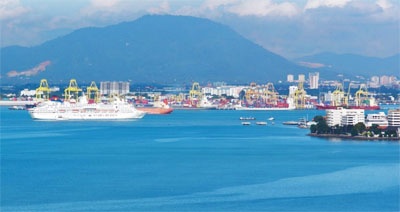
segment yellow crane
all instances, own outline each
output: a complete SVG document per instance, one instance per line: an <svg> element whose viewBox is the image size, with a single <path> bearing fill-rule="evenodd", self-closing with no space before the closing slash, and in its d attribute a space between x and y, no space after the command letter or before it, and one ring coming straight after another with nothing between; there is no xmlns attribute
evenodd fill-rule
<svg viewBox="0 0 400 212"><path fill-rule="evenodd" d="M348 86L348 90L346 94L345 95L344 100L344 104L345 106L349 106L350 97L351 83L351 81Z"/></svg>
<svg viewBox="0 0 400 212"><path fill-rule="evenodd" d="M67 101L71 100L71 98L76 100L77 102L78 98L78 95L80 91L82 91L78 86L76 81L75 79L71 79L69 85L69 87L64 90L65 100Z"/></svg>
<svg viewBox="0 0 400 212"><path fill-rule="evenodd" d="M250 83L250 86L246 89L245 90L245 97L248 103L251 103L252 100L259 99L257 98L261 95L259 95L259 91L257 90L257 86L255 82Z"/></svg>
<svg viewBox="0 0 400 212"><path fill-rule="evenodd" d="M98 101L99 103L100 97L100 93L98 88L95 82L93 80L88 88L87 86L87 98L89 101L92 100L97 103Z"/></svg>
<svg viewBox="0 0 400 212"><path fill-rule="evenodd" d="M359 89L355 94L355 102L356 106L359 106L363 105L363 102L369 99L369 93L367 89L367 86L365 84L361 84Z"/></svg>
<svg viewBox="0 0 400 212"><path fill-rule="evenodd" d="M36 100L49 100L50 96L50 89L48 85L48 83L46 79L42 79L40 82L40 86L36 89L35 96L36 96Z"/></svg>
<svg viewBox="0 0 400 212"><path fill-rule="evenodd" d="M294 96L294 100L296 109L304 109L305 107L306 91L304 89L304 83L303 81L299 81L298 87L295 91Z"/></svg>
<svg viewBox="0 0 400 212"><path fill-rule="evenodd" d="M345 93L343 87L344 86L340 83L338 84L337 84L336 88L332 93L332 105L335 106L344 106L342 105L346 102L345 97Z"/></svg>
<svg viewBox="0 0 400 212"><path fill-rule="evenodd" d="M278 97L278 92L276 92L274 87L273 83L267 83L267 86L266 84L265 88L264 92L263 92L266 104L271 105L277 105Z"/></svg>
<svg viewBox="0 0 400 212"><path fill-rule="evenodd" d="M198 82L194 82L190 91L189 92L189 98L190 102L193 106L197 106L197 105L200 101L202 99L202 95L201 88Z"/></svg>

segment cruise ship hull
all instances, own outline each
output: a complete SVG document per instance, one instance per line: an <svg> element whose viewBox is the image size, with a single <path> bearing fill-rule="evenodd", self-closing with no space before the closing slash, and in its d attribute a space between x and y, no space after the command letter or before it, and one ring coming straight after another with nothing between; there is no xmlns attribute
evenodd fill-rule
<svg viewBox="0 0 400 212"><path fill-rule="evenodd" d="M101 104L103 103L95 104L75 104L55 102L47 102L34 108L29 109L29 113L33 119L50 120L120 120L139 119L144 117L146 113L142 111L139 111L131 105L127 104Z"/></svg>

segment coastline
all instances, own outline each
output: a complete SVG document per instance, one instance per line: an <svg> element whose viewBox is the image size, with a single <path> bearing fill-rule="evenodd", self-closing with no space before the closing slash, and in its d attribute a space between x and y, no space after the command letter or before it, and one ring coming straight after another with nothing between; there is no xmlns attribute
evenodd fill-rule
<svg viewBox="0 0 400 212"><path fill-rule="evenodd" d="M337 138L351 140L356 140L373 141L389 141L400 142L400 137L373 137L357 136L345 135L327 134L323 134L309 133L308 136L323 138L329 139L330 138Z"/></svg>

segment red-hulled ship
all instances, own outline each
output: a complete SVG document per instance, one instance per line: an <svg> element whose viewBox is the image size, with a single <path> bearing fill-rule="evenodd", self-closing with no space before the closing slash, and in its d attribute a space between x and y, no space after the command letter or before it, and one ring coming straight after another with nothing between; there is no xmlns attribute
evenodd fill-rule
<svg viewBox="0 0 400 212"><path fill-rule="evenodd" d="M356 109L373 110L380 110L380 106L378 105L372 105L356 106L355 105L349 106L344 105L342 106L323 105L316 105L316 107L318 110L335 109L339 108L340 107L350 109Z"/></svg>

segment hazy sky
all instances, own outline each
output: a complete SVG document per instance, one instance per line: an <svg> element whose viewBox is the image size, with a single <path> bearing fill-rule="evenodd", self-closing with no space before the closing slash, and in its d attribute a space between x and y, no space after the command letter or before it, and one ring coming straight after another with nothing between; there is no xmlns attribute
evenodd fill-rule
<svg viewBox="0 0 400 212"><path fill-rule="evenodd" d="M321 52L352 53L370 56L386 57L400 52L399 36L400 26L400 0L394 0L233 0L0 0L1 42L2 47L12 45L33 46L54 38L71 32L76 29L91 26L105 26L125 21L132 21L145 14L162 14L187 15L206 18L228 25L241 34L269 50L288 58L308 55Z"/></svg>

